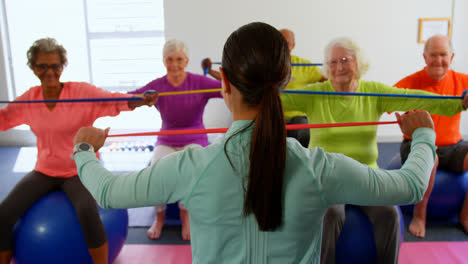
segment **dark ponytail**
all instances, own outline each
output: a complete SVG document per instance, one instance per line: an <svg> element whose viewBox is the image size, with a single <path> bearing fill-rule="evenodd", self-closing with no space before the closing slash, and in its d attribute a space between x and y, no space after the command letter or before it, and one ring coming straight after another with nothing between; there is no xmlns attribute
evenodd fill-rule
<svg viewBox="0 0 468 264"><path fill-rule="evenodd" d="M250 148L250 163L248 183L245 195L244 208L244 215L254 214L261 231L273 231L282 225L283 211L283 182L286 154L286 134L284 116L281 101L279 95L289 79L290 75L290 57L287 43L278 30L264 23L257 22L243 26L233 33L227 40L223 51L222 68L227 78L241 93L245 102L251 106L259 106L259 113L254 121L255 125Z"/></svg>

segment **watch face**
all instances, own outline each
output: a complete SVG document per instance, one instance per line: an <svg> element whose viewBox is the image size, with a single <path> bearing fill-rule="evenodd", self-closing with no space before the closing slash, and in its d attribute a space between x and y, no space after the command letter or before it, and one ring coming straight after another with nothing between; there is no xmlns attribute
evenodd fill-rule
<svg viewBox="0 0 468 264"><path fill-rule="evenodd" d="M88 151L90 148L89 144L83 143L79 145L79 149L83 151Z"/></svg>

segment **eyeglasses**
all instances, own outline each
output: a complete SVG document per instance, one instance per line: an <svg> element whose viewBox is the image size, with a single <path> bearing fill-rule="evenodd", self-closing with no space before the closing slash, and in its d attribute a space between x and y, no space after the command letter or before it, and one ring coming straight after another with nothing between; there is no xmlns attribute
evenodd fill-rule
<svg viewBox="0 0 468 264"><path fill-rule="evenodd" d="M170 64L171 63L181 64L185 63L187 59L185 58L166 58L164 59L166 63Z"/></svg>
<svg viewBox="0 0 468 264"><path fill-rule="evenodd" d="M353 59L348 57L343 57L340 59L336 60L332 60L328 62L329 67L332 68L336 68L341 62L342 67L347 67L351 63Z"/></svg>
<svg viewBox="0 0 468 264"><path fill-rule="evenodd" d="M45 64L35 64L34 66L38 71L43 72L48 71L46 70L51 69L55 72L58 72L63 70L63 65L59 64L49 64L51 65Z"/></svg>

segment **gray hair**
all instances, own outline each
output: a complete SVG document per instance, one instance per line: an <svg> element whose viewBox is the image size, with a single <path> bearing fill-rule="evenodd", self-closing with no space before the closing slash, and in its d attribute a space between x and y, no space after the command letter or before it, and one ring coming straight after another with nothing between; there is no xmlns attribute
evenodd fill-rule
<svg viewBox="0 0 468 264"><path fill-rule="evenodd" d="M449 44L450 52L453 53L454 53L454 50L453 45L450 38L449 38L445 35L439 34L437 34L432 36L425 42L424 49L424 53L426 53L430 42L434 39L437 38L442 38L447 40Z"/></svg>
<svg viewBox="0 0 468 264"><path fill-rule="evenodd" d="M57 43L56 39L50 38L41 38L43 39L36 40L27 52L27 60L28 58L27 64L32 70L36 61L38 53L52 53L56 52L59 55L62 67L68 64L67 56L67 52L63 46Z"/></svg>
<svg viewBox="0 0 468 264"><path fill-rule="evenodd" d="M163 48L163 58L170 54L171 53L176 53L180 51L182 51L187 59L189 55L188 46L182 41L175 39L171 39L166 42Z"/></svg>
<svg viewBox="0 0 468 264"><path fill-rule="evenodd" d="M359 78L367 72L369 68L369 62L365 57L363 52L355 41L350 38L346 37L341 37L332 40L326 47L324 53L324 64L322 70L324 75L328 78L328 67L330 54L332 47L341 47L351 52L357 61L358 75Z"/></svg>

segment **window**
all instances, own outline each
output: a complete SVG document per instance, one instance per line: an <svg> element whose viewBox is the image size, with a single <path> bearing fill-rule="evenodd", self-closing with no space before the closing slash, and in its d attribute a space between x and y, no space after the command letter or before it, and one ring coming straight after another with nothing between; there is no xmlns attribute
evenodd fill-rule
<svg viewBox="0 0 468 264"><path fill-rule="evenodd" d="M128 91L144 85L157 76L165 75L165 69L163 65L162 48L165 41L164 36L163 4L162 0L151 1L105 0L86 0L87 28L87 38L90 52L91 78L92 82L108 90L117 91Z"/></svg>
<svg viewBox="0 0 468 264"><path fill-rule="evenodd" d="M120 0L6 0L2 2L5 11L3 21L6 31L8 48L5 57L10 58L13 91L9 98L14 99L31 87L39 84L37 79L27 65L26 53L31 44L37 39L47 37L53 37L67 49L69 63L62 74L61 81L80 81L89 82L106 90L123 92L133 90L142 86L152 80L165 74L165 69L162 61L162 47L165 41L164 34L164 21L163 0L146 0L142 1ZM161 125L159 114L154 108L142 107L133 112L124 112L117 117L108 117L97 120L95 125L99 127L110 127L118 129L147 130L157 130Z"/></svg>

